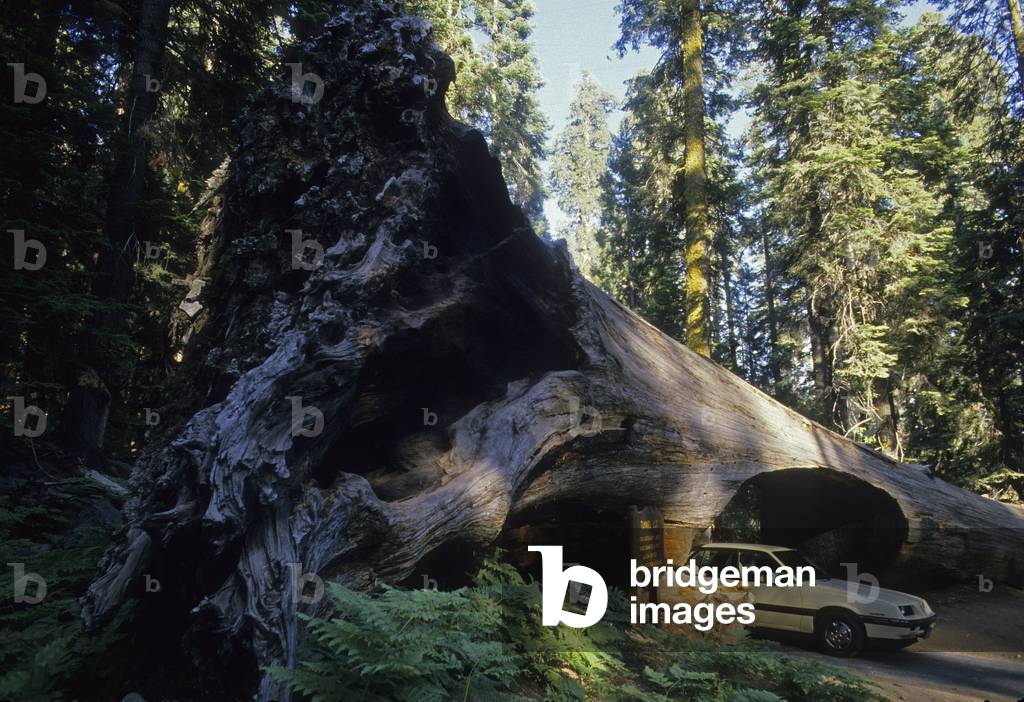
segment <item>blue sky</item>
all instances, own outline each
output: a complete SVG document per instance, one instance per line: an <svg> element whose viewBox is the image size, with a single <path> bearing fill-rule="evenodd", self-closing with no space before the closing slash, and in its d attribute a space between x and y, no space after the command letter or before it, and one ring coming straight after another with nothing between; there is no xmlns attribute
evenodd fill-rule
<svg viewBox="0 0 1024 702"><path fill-rule="evenodd" d="M630 52L620 60L613 46L619 36L619 17L616 10L619 0L535 0L537 12L534 18L534 48L545 84L540 93L540 105L552 128L552 137L562 129L567 118L576 83L584 70L590 72L603 87L620 99L624 96L626 80L639 72L649 70L659 58L659 51L646 47L638 53ZM565 218L552 198L548 198L544 209L556 238Z"/></svg>
<svg viewBox="0 0 1024 702"><path fill-rule="evenodd" d="M540 94L541 106L556 132L564 125L576 83L584 70L589 71L608 90L620 98L624 96L624 82L638 72L649 70L659 58L659 51L646 47L639 53L631 52L620 60L613 46L619 36L619 17L615 8L620 0L535 0L537 11L534 21L533 41L541 72L546 83Z"/></svg>
<svg viewBox="0 0 1024 702"><path fill-rule="evenodd" d="M639 72L649 70L659 58L659 52L648 47L619 59L613 46L619 36L619 17L616 10L619 0L534 0L537 10L534 20L533 44L545 84L540 93L540 105L552 127L552 137L562 129L566 120L575 85L583 71L589 71L604 88L621 99L625 91L625 81ZM927 1L917 0L906 12L906 22L914 22L923 12L935 9ZM564 217L550 197L545 210L556 234ZM730 126L730 132L735 136L742 134L748 121L744 115L738 115ZM614 118L613 129L617 126L618 118Z"/></svg>

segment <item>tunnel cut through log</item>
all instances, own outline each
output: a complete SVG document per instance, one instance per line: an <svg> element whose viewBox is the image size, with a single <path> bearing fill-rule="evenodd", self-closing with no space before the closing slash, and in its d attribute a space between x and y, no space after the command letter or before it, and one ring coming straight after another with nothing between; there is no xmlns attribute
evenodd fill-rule
<svg viewBox="0 0 1024 702"><path fill-rule="evenodd" d="M518 515L509 520L496 545L505 552L504 557L527 576L540 580L540 558L538 553L526 550L529 545L546 545L563 546L563 562L581 564L596 570L610 587L628 590L628 567L631 550L629 514L623 510L603 508L576 501L562 501L548 504L543 508Z"/></svg>
<svg viewBox="0 0 1024 702"><path fill-rule="evenodd" d="M714 540L747 541L797 548L835 577L846 577L850 572L845 564L852 564L856 571L906 583L911 580L891 571L908 536L908 522L898 503L887 492L851 475L820 468L793 468L762 473L744 482L715 522Z"/></svg>

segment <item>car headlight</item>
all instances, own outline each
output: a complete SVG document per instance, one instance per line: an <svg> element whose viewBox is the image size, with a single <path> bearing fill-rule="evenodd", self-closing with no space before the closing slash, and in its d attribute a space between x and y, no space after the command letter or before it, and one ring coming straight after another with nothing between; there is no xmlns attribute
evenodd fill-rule
<svg viewBox="0 0 1024 702"><path fill-rule="evenodd" d="M901 614L905 617L910 617L914 616L915 612L913 605L904 605L898 607Z"/></svg>

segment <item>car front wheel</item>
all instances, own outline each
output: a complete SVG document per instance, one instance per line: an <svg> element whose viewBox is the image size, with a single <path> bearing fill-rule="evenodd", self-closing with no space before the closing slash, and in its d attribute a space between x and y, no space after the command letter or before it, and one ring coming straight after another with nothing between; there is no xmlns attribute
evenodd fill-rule
<svg viewBox="0 0 1024 702"><path fill-rule="evenodd" d="M816 619L815 632L820 649L828 655L847 657L856 655L862 649L865 639L865 633L863 625L853 614L847 612L835 610L822 612Z"/></svg>

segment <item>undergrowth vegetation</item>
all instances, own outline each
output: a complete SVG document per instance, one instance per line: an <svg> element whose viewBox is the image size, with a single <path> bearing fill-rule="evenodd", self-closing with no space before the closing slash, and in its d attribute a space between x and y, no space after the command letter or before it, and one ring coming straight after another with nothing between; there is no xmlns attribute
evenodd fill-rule
<svg viewBox="0 0 1024 702"><path fill-rule="evenodd" d="M684 700L696 702L863 701L880 699L868 685L852 675L809 660L777 653L770 644L748 640L727 647L666 633L651 625L629 625L626 599L621 592L611 592L607 614L601 623L586 629L541 626L539 584L525 581L513 567L488 559L469 587L450 592L390 589L374 596L332 585L333 613L325 618L305 618L306 628L304 660L295 670L272 669L273 676L313 702L399 702L515 700L661 702Z"/></svg>
<svg viewBox="0 0 1024 702"><path fill-rule="evenodd" d="M82 478L69 478L43 492L23 486L0 496L0 560L4 565L0 580L0 592L19 595L19 602L8 594L0 602L0 700L43 702L68 699L64 693L87 679L101 678L103 674L99 661L112 647L120 619L101 636L87 636L80 619L78 599L94 575L97 561L109 540L110 530L78 518L83 507L109 497L92 482ZM39 589L36 581L15 588L15 568L19 565L23 572L40 576L45 583L45 591Z"/></svg>
<svg viewBox="0 0 1024 702"><path fill-rule="evenodd" d="M387 589L379 594L365 594L332 585L332 612L325 618L305 618L303 661L295 670L275 669L271 673L297 693L296 700L323 702L400 702L522 700L636 702L752 702L805 701L863 702L879 699L867 684L847 673L774 651L770 644L747 640L728 646L671 635L651 625L629 625L626 597L613 589L604 621L587 629L541 626L539 584L525 581L513 567L494 559L485 562L471 586L453 591ZM69 691L109 692L143 682L127 668L124 629L133 614L129 607L98 635L87 635L80 621L78 599L86 588L111 531L94 515L83 515L82 510L107 503L108 496L87 479L63 479L43 493L23 487L0 496L0 554L6 567L0 576L0 591L16 593L13 564L23 564L25 572L39 574L46 583L45 597L36 603L0 600L0 700L43 702L70 699ZM21 593L31 599L40 593L33 582Z"/></svg>

